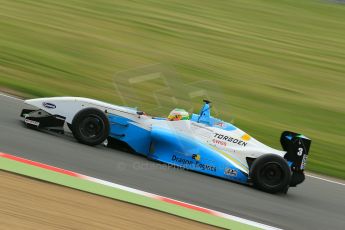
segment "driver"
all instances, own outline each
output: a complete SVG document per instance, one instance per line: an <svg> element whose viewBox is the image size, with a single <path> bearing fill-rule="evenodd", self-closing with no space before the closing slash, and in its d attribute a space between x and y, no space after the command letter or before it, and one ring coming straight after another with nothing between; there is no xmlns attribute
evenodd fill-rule
<svg viewBox="0 0 345 230"><path fill-rule="evenodd" d="M175 109L173 110L172 110L168 117L168 120L171 121L190 120L190 116L188 112L182 109Z"/></svg>

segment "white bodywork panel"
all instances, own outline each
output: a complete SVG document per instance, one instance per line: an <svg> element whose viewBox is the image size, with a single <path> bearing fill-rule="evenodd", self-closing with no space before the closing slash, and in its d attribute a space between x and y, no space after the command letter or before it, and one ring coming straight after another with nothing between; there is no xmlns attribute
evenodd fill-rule
<svg viewBox="0 0 345 230"><path fill-rule="evenodd" d="M87 108L95 108L99 109L103 111L107 110L109 113L116 114L127 117L137 117L136 110L129 108L114 105L96 100L86 98L78 97L52 97L50 98L41 98L35 99L25 100L25 103L33 106L43 110L53 115L59 115L65 117L67 122L71 124L74 117L80 110ZM50 103L56 106L54 108L48 108L43 104Z"/></svg>

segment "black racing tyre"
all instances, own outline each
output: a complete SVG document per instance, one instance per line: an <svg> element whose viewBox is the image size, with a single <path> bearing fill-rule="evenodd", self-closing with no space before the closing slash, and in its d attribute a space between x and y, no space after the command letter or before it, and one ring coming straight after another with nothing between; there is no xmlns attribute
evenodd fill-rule
<svg viewBox="0 0 345 230"><path fill-rule="evenodd" d="M81 143L92 146L100 144L104 142L109 135L109 131L110 127L108 118L103 112L98 109L92 108L87 108L78 112L75 116L72 122L72 132L75 138Z"/></svg>
<svg viewBox="0 0 345 230"><path fill-rule="evenodd" d="M255 187L266 192L270 193L274 193L283 192L288 189L290 183L291 177L291 171L285 159L279 156L271 154L267 154L260 157L255 160L252 165L250 172L250 176L253 182Z"/></svg>

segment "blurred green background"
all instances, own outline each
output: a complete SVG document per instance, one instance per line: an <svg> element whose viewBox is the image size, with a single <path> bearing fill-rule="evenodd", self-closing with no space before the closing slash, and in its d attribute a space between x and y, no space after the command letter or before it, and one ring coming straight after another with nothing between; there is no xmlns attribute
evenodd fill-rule
<svg viewBox="0 0 345 230"><path fill-rule="evenodd" d="M308 170L345 179L345 79L345 5L315 0L164 0L58 0L0 0L0 90L19 94L25 97L60 96L65 95L89 97L131 106L137 106L156 115L166 115L172 107L179 106L192 110L201 106L200 98L190 98L188 94L189 88L184 84L196 84L206 88L219 117L232 121L239 127L266 144L280 148L279 137L283 130L301 132L313 140L309 161ZM175 74L165 76L175 84L166 90L167 84L159 78L139 84L127 85L126 73L129 77L139 75L134 69L149 68L155 69L159 62L157 69L170 68ZM130 89L138 93L131 98Z"/></svg>

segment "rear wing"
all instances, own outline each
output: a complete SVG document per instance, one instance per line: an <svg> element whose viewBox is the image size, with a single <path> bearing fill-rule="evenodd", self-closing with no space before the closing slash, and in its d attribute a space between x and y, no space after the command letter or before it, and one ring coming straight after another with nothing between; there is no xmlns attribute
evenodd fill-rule
<svg viewBox="0 0 345 230"><path fill-rule="evenodd" d="M284 158L288 161L292 163L291 168L293 172L303 172L305 168L310 148L311 143L310 139L301 134L296 133L288 131L284 131L281 136L281 137L280 141L283 148L283 150L287 152Z"/></svg>

